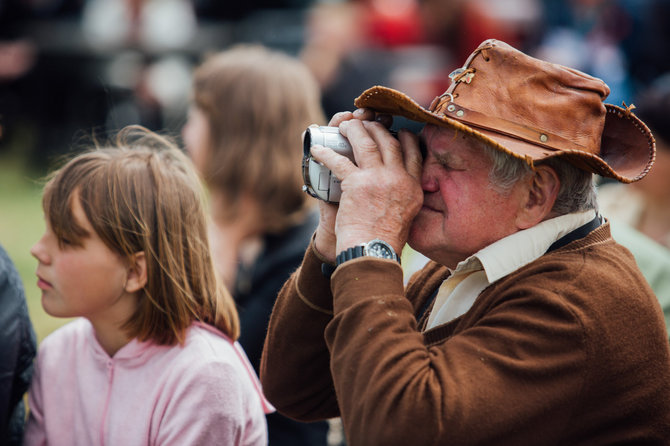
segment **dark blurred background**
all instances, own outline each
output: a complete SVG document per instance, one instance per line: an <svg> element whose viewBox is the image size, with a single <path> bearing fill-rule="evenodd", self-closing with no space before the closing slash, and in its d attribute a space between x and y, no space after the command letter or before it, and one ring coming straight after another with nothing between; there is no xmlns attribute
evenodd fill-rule
<svg viewBox="0 0 670 446"><path fill-rule="evenodd" d="M301 57L312 69L323 86L326 115L352 107L353 99L364 89L378 83L403 90L426 106L448 86L447 74L462 63L480 41L494 36L532 54L580 69L605 80L612 90L608 103L631 103L642 88L670 68L670 0L328 0L0 0L0 156L9 152L26 158L31 166L41 170L49 164L54 155L71 150L85 136L108 133L132 123L178 135L186 114L191 70L208 53L242 42L257 42Z"/></svg>

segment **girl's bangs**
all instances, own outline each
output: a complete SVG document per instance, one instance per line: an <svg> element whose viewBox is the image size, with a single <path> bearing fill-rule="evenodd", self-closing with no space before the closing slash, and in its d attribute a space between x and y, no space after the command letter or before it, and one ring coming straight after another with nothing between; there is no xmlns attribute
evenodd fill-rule
<svg viewBox="0 0 670 446"><path fill-rule="evenodd" d="M72 202L78 194L78 191L82 189L78 181L71 181L74 177L70 171L75 170L66 168L48 182L44 189L43 202L43 209L51 229L56 236L61 246L65 243L69 245L79 246L83 246L83 239L89 235L87 231L77 223L72 211ZM70 181L64 180L69 177ZM93 186L89 184L88 187Z"/></svg>

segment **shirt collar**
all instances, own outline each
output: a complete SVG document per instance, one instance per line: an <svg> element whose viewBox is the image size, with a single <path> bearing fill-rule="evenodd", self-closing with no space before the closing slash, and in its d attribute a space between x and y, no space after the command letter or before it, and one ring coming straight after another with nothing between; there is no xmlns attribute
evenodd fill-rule
<svg viewBox="0 0 670 446"><path fill-rule="evenodd" d="M583 212L573 213L560 216L544 221L530 228L514 233L491 244L459 263L455 270L450 270L452 274L479 269L483 269L486 274L489 284L515 271L542 256L553 243L565 235L592 220L595 216L595 210L589 210Z"/></svg>

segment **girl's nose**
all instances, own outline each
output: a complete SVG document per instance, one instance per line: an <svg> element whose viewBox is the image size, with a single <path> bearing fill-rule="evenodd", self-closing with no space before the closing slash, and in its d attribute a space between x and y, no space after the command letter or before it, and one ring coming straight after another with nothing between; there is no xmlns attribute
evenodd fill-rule
<svg viewBox="0 0 670 446"><path fill-rule="evenodd" d="M31 247L30 252L32 256L36 258L39 262L44 263L48 263L49 256L45 247L44 240L44 235Z"/></svg>

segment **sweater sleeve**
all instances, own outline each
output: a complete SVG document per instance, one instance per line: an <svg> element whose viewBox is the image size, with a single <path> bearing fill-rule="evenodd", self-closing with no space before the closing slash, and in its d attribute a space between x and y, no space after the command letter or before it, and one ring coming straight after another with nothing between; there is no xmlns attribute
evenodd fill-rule
<svg viewBox="0 0 670 446"><path fill-rule="evenodd" d="M277 410L287 416L304 421L311 421L339 416L329 365L330 361L329 353L324 338L325 327L332 319L332 295L330 291L330 280L323 275L321 269L322 263L311 244L306 253L301 266L284 285L279 294L270 319L261 362L260 374L264 393Z"/></svg>
<svg viewBox="0 0 670 446"><path fill-rule="evenodd" d="M546 444L534 428L539 425L544 433L551 433L551 428L537 417L546 415L560 429L571 412L571 396L579 394L583 381L581 375L585 369L581 327L569 310L556 303L548 290L543 297L540 287L502 291L496 301L478 315L474 324L452 336L441 335L431 344L429 333L419 332L411 303L403 294L402 275L398 265L386 260L355 259L340 267L333 276L334 317L324 333L331 352L331 368L347 440L350 445L529 444Z"/></svg>

